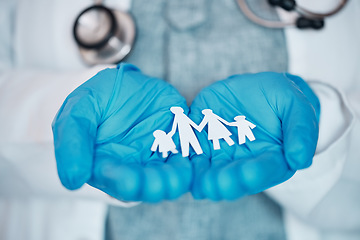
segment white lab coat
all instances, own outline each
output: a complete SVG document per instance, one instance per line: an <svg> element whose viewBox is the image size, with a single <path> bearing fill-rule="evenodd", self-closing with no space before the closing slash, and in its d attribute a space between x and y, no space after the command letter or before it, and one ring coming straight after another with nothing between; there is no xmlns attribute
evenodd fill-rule
<svg viewBox="0 0 360 240"><path fill-rule="evenodd" d="M78 13L93 2L89 0L76 1L68 0L55 0L51 1L1 0L0 5L0 240L26 239L31 240L71 240L86 239L99 240L103 238L106 204L112 202L120 204L101 192L88 186L74 192L67 191L61 185L57 175L52 143L51 122L56 112L68 93L105 66L89 68L83 65L72 37L71 32L73 21ZM360 1L352 0L341 13L326 20L326 28L322 31L299 31L295 29L287 29L286 34L290 63L290 72L299 75L308 80L316 80L310 84L321 100L320 140L313 165L309 169L298 171L292 179L266 192L283 206L288 240L306 239L310 240L331 239L360 239L360 156L359 152L360 132L358 121L360 117ZM130 0L106 1L109 6L127 10L130 5ZM326 0L303 0L298 3L317 5L321 11L330 2ZM281 14L284 19L290 16Z"/></svg>

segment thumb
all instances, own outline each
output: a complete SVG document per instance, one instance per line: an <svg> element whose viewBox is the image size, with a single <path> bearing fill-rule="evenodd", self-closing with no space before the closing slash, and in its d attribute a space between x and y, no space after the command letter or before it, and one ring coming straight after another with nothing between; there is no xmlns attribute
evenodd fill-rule
<svg viewBox="0 0 360 240"><path fill-rule="evenodd" d="M65 101L54 120L52 126L54 140L55 154L57 165L58 174L63 185L70 190L78 189L79 188L90 179L93 162L94 147L97 129L97 123L100 118L95 97L88 91L76 90Z"/></svg>
<svg viewBox="0 0 360 240"><path fill-rule="evenodd" d="M319 102L316 96L309 87L301 78L285 74L284 76L289 80L294 83L294 93L285 100L285 105L280 113L282 120L282 126L284 138L284 145L285 157L291 169L296 170L308 167L311 165L313 157L315 153L318 137L319 128L318 123L320 108Z"/></svg>

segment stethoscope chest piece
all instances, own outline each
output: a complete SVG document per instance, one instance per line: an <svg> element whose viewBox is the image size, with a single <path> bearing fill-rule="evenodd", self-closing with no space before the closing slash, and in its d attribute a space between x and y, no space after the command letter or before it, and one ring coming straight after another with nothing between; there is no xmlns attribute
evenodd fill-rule
<svg viewBox="0 0 360 240"><path fill-rule="evenodd" d="M110 9L102 5L93 5L80 13L75 22L73 29L73 34L79 48L81 56L85 62L90 65L101 64L110 64L119 62L129 53L132 48L135 36L135 24L132 17L127 13L117 10Z"/></svg>

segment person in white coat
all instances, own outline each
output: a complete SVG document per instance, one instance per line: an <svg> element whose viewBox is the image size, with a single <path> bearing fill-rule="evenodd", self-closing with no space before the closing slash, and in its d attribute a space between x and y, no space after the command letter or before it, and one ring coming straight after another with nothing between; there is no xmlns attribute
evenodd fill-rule
<svg viewBox="0 0 360 240"><path fill-rule="evenodd" d="M103 239L107 204L112 203L130 206L135 204L117 201L97 190L86 185L78 191L70 192L63 188L57 176L54 156L51 123L62 102L70 92L106 66L87 67L81 60L71 34L72 24L78 13L92 2L54 1L5 1L0 3L0 168L0 239ZM288 181L268 190L267 194L282 206L287 239L358 239L360 232L359 155L357 146L360 130L358 123L360 115L359 95L360 89L360 27L360 4L356 1L350 1L343 11L327 20L325 29L318 31L304 31L293 28L284 29L288 60L287 71L318 82L310 84L321 102L320 132L317 150L311 167L298 172ZM200 89L209 84L208 80L193 82L194 78L185 76L188 71L183 71L183 75L177 76L177 65L181 60L177 54L167 56L172 60L165 71L161 54L155 55L157 65L146 63L149 55L154 56L143 43L150 41L156 36L141 28L147 20L143 10L135 12L139 25L139 39L133 53L126 61L133 62L147 74L164 78L174 85L190 102ZM190 24L183 19L176 19L177 14L169 10L170 15L165 17L172 28L167 36L182 41L197 41L179 30L206 23L203 13ZM283 70L272 65L267 69L230 69L227 61L217 69L227 69L213 73L213 80L225 78L234 72L273 70L278 71ZM135 0L132 6L129 1L109 1L108 6L133 11L141 4ZM206 45L195 58L189 58L187 67L197 74L191 66L192 62L201 60L205 53ZM161 48L165 41L155 38L153 49ZM315 3L320 10L327 7L329 2L324 0ZM195 48L189 46L181 53L188 58ZM269 50L273 47L259 42L258 49ZM212 63L203 62L198 68L210 69ZM224 1L224 7L235 8L233 1ZM149 3L141 2L142 9L150 9ZM287 14L280 13L280 18L288 18ZM251 24L247 29L256 29ZM161 22L158 27L165 28ZM220 53L219 61L224 59ZM252 64L249 58L248 66Z"/></svg>

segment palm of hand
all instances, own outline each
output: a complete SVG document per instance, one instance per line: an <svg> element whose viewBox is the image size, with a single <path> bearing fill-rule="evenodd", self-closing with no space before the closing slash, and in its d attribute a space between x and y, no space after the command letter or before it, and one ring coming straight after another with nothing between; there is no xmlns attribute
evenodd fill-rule
<svg viewBox="0 0 360 240"><path fill-rule="evenodd" d="M192 155L191 160L193 164L195 176L193 180L192 194L196 198L209 198L213 200L230 199L235 199L244 195L257 193L282 182L288 179L299 169L308 167L311 163L316 146L318 131L317 116L319 112L319 102L308 86L299 78L291 75L272 73L262 73L258 74L233 76L224 81L218 82L203 90L194 101L191 107L190 117L197 123L201 122L201 109L212 109L214 113L231 122L235 116L242 115L257 126L252 130L257 140L239 145L237 141L237 129L233 127L228 127L236 144L232 146L221 140L221 150L214 150L206 135L202 133L198 135L204 150L208 154L200 155Z"/></svg>
<svg viewBox="0 0 360 240"><path fill-rule="evenodd" d="M180 106L187 110L186 101L173 87L161 80L147 77L140 73L137 69L130 65L120 65L119 69L109 69L101 72L78 88L67 98L54 121L53 125L56 155L59 175L62 182L68 189L76 189L86 182L116 198L123 200L135 201L140 200L154 202L164 199L173 199L188 191L191 180L191 166L188 158L183 158L179 155L172 155L166 159L162 158L160 154L154 154L150 149L154 129L161 129L170 132L173 115L169 110L172 105Z"/></svg>

